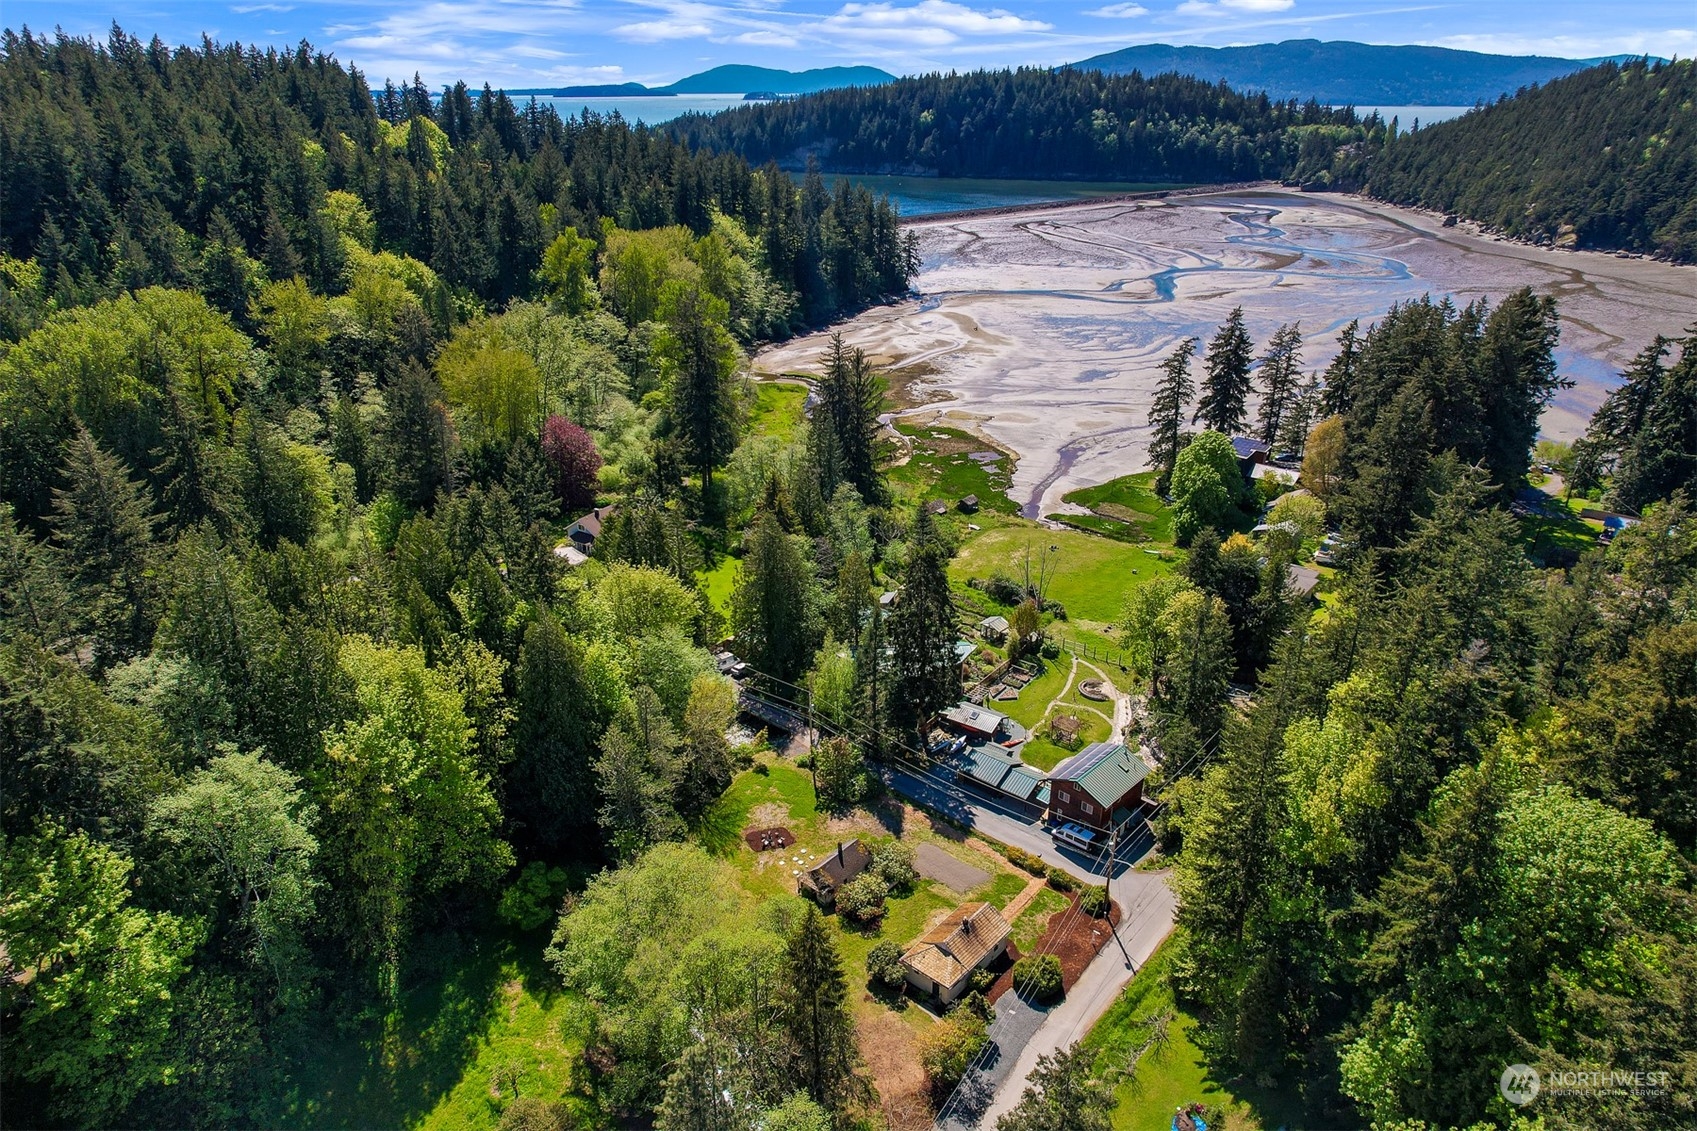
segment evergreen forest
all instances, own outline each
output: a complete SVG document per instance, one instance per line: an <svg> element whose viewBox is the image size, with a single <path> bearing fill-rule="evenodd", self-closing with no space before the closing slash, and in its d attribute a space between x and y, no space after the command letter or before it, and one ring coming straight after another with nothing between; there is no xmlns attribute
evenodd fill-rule
<svg viewBox="0 0 1697 1131"><path fill-rule="evenodd" d="M1085 658L1130 693L1125 741L1150 755L1137 843L1177 896L1174 931L1128 992L1158 978L1174 1009L1119 1044L1111 1024L1040 1063L997 1131L1130 1130L1167 1042L1190 1042L1213 1083L1265 1099L1258 1125L1538 1131L1697 1124L1697 330L1647 343L1576 444L1539 442L1539 415L1562 390L1559 304L1526 288L1465 305L1429 297L1344 327L1323 371L1304 364L1299 324L1256 342L1241 311L1171 351L1148 412L1151 469L1116 480L1077 530L1019 516L989 439L887 416L904 391L840 336L821 336L816 378L751 379L749 351L905 293L918 258L889 201L822 177L818 166L1211 180L1320 174L1472 135L1512 103L1427 132L1184 80L1025 71L904 80L646 129L591 115L568 121L490 90L381 88L321 53L144 43L115 29L106 43L6 32L0 71L0 1121L7 1127L408 1127L519 1131L896 1131L925 1126L992 1055L997 992L1047 999L1076 987L1044 940L1113 915L1114 892L897 795L896 774L955 789L931 724L977 682L1018 669L1059 702ZM902 951L969 896L1012 917L1023 955L946 1006L903 990ZM1514 1063L1647 1074L1637 1090L1553 1089L1523 1110L1499 1086ZM1586 71L1571 96L1660 105L1691 67ZM865 865L822 911L800 877L856 837ZM1254 437L1287 474L1249 477L1233 441ZM1673 166L1637 206L1649 217L1689 174ZM820 158L797 180L773 162L813 147Z"/></svg>

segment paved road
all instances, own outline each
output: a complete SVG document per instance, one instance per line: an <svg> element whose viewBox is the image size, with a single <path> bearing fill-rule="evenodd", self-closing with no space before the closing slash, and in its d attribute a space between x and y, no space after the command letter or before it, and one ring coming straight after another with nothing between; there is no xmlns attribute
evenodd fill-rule
<svg viewBox="0 0 1697 1131"><path fill-rule="evenodd" d="M941 764L931 767L925 776L888 764L879 768L887 787L995 841L1029 851L1083 881L1100 884L1104 873L1103 861L1086 854L1058 848L1035 819L1035 811L1028 807L1023 810L1011 801L1000 801L953 781L953 768ZM1135 824L1116 854L1113 876L1117 880L1153 846L1152 834L1145 825Z"/></svg>
<svg viewBox="0 0 1697 1131"><path fill-rule="evenodd" d="M973 1123L949 1124L963 1128L993 1129L997 1119L1018 1103L1026 1081L1040 1056L1061 1051L1085 1036L1172 930L1176 899L1167 882L1167 873L1131 873L1114 895L1126 912L1116 933L1119 946L1111 941L1090 965L1063 1001L1051 1009L1023 1046L1011 1066L998 1074L992 1095Z"/></svg>

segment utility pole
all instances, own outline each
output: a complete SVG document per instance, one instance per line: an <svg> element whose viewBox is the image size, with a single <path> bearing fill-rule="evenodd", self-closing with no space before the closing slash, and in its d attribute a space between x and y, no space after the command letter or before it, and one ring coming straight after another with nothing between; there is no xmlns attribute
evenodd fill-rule
<svg viewBox="0 0 1697 1131"><path fill-rule="evenodd" d="M1112 919L1113 907L1111 892L1111 881L1115 869L1119 829L1111 826L1108 847L1108 857L1104 887L1107 898L1107 915L1110 932L1121 949L1128 968L1135 970L1135 965L1125 946Z"/></svg>

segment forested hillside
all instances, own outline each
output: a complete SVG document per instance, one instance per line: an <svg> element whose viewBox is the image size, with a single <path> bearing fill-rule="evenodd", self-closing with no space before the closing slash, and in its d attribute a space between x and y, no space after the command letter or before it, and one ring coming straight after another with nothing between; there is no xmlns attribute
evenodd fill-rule
<svg viewBox="0 0 1697 1131"><path fill-rule="evenodd" d="M1591 481L1643 512L1643 522L1598 545L1601 524L1578 524L1563 500L1511 506L1527 474L1538 409L1555 393L1556 305L1523 290L1491 304L1404 303L1371 328L1345 327L1336 361L1310 381L1293 383L1292 339L1281 329L1252 374L1250 345L1235 315L1208 343L1199 380L1190 380L1195 338L1173 352L1149 423L1174 438L1193 407L1208 428L1244 428L1252 384L1262 400L1257 431L1300 453L1302 491L1279 494L1254 539L1240 532L1262 512L1223 431L1164 448L1178 536L1190 545L1181 569L1130 594L1122 628L1150 695L1149 735L1163 755L1152 794L1166 799L1161 851L1171 858L1180 906L1170 956L1174 998L1197 1022L1190 1035L1213 1076L1300 1098L1300 1126L1584 1128L1688 1126L1696 1074L1697 920L1693 918L1691 857L1697 845L1696 529L1691 445L1697 336L1650 346L1594 425ZM1520 1062L1550 1074L1633 1063L1657 1074L1640 1092L1581 1085L1514 1109L1498 1093L1503 1069ZM1164 1078L1162 1055L1134 1042L1114 1057L1091 1050L1073 1079ZM1326 530L1327 603L1317 612L1289 591L1286 572ZM1558 552L1529 553L1557 520L1581 537Z"/></svg>
<svg viewBox="0 0 1697 1131"><path fill-rule="evenodd" d="M1390 45L1308 39L1230 47L1171 46L1164 44L1142 44L1094 56L1069 65L1108 73L1153 75L1172 72L1228 84L1239 91L1265 92L1275 99L1317 99L1329 105L1382 106L1468 106L1510 95L1520 88L1556 79L1604 61L1492 54L1421 45Z"/></svg>
<svg viewBox="0 0 1697 1131"><path fill-rule="evenodd" d="M1684 59L1674 63L1603 65L1532 89L1460 118L1400 136L1373 160L1367 190L1379 199L1458 213L1510 236L1583 248L1628 250L1697 262L1697 64Z"/></svg>
<svg viewBox="0 0 1697 1131"><path fill-rule="evenodd" d="M882 86L833 90L787 102L741 106L711 117L687 116L673 121L669 128L693 147L735 152L754 162L773 160L797 166L812 154L827 171L1142 181L1225 182L1289 176L1299 167L1326 168L1337 145L1371 135L1382 126L1360 122L1351 111L1273 101L1182 76L1108 76L1092 71L1024 69L904 78ZM1321 152L1313 152L1311 139L1324 142Z"/></svg>
<svg viewBox="0 0 1697 1131"><path fill-rule="evenodd" d="M440 331L459 313L536 294L545 254L559 233L571 228L601 246L603 220L631 230L683 224L697 237L709 233L717 211L736 221L761 252L763 269L792 300L773 309L757 332L777 335L903 289L906 275L892 210L863 193L801 195L787 179L752 170L735 156L692 156L665 135L591 117L569 121L487 90L475 98L461 83L434 102L421 85L371 94L362 77L303 46L292 54L207 43L200 51L177 52L115 32L107 45L7 34L0 76L0 151L7 187L0 205L0 244L11 256L38 262L47 299L62 308L149 284L196 287L241 323L261 284L298 276L321 294L346 290L345 214L325 194L350 193L370 215L370 228L353 233L367 250L411 258L429 271L410 280ZM30 326L29 298L12 285L8 298L9 338Z"/></svg>
<svg viewBox="0 0 1697 1131"><path fill-rule="evenodd" d="M734 691L704 647L726 635L725 615L702 595L696 571L724 560L759 511L731 620L745 640L769 626L749 658L794 677L832 624L857 632L870 605L870 526L906 538L908 517L888 518L870 441L881 394L863 357L837 356L804 445L744 444L760 404L742 374L742 347L904 288L913 263L888 203L723 156L693 156L669 137L587 117L567 123L486 92L368 91L360 76L305 48L283 56L214 45L174 51L115 33L108 44L7 35L0 71L0 157L5 185L0 283L0 1000L6 1125L195 1127L413 1124L456 1085L500 985L536 985L530 1008L555 1011L524 1049L586 1039L559 1030L560 986L540 953L568 880L692 830L731 780ZM788 1067L809 1043L764 1017L772 1074L755 1102L823 1119ZM604 1124L602 1101L564 1064L546 1078L557 1125ZM593 560L573 559L566 526L602 504ZM953 623L923 627L901 647L947 651ZM658 1092L608 1097L604 1109L653 1113ZM473 1089L467 1110L491 1125L501 1111ZM919 528L907 561L936 555Z"/></svg>

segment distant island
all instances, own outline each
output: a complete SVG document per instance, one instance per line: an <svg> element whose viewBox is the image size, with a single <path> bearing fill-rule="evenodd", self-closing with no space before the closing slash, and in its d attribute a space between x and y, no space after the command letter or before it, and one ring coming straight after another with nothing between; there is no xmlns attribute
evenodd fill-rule
<svg viewBox="0 0 1697 1131"><path fill-rule="evenodd" d="M744 65L725 65L692 75L665 86L651 87L635 82L550 88L511 89L508 94L571 98L664 97L680 95L755 92L751 97L771 99L847 87L880 85L895 81L895 76L876 67L858 66L817 68L799 72Z"/></svg>
<svg viewBox="0 0 1697 1131"><path fill-rule="evenodd" d="M1467 106L1514 93L1522 87L1549 82L1606 61L1625 62L1637 56L1578 59L1531 56L1505 56L1427 46L1392 46L1306 39L1239 47L1215 48L1152 44L1129 47L1067 65L1071 68L1118 75L1139 72L1145 76L1175 72L1213 82L1224 82L1243 92L1264 91L1274 99L1314 99L1329 105L1386 106Z"/></svg>

